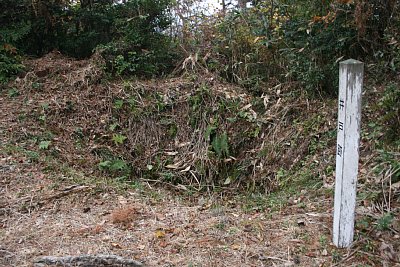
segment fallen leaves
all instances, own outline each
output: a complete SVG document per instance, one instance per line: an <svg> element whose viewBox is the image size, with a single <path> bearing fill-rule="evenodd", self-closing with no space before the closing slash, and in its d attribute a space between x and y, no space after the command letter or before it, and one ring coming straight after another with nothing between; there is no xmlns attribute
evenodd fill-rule
<svg viewBox="0 0 400 267"><path fill-rule="evenodd" d="M138 213L136 208L132 206L126 206L128 207L121 208L116 210L111 213L111 222L114 224L121 224L125 225L130 223L135 219L135 215Z"/></svg>
<svg viewBox="0 0 400 267"><path fill-rule="evenodd" d="M163 240L164 241L160 241L159 244L159 246L163 248L167 247L169 243L167 243L167 242Z"/></svg>
<svg viewBox="0 0 400 267"><path fill-rule="evenodd" d="M122 246L118 243L111 243L111 246L114 248L118 249L122 249Z"/></svg>
<svg viewBox="0 0 400 267"><path fill-rule="evenodd" d="M165 231L159 229L157 230L156 230L154 234L156 238L164 238L166 234Z"/></svg>
<svg viewBox="0 0 400 267"><path fill-rule="evenodd" d="M239 250L241 248L240 244L234 244L230 247L234 250Z"/></svg>
<svg viewBox="0 0 400 267"><path fill-rule="evenodd" d="M89 226L83 227L75 231L75 234L81 236L92 236L97 235L105 231L104 222L103 223L97 224L93 226Z"/></svg>

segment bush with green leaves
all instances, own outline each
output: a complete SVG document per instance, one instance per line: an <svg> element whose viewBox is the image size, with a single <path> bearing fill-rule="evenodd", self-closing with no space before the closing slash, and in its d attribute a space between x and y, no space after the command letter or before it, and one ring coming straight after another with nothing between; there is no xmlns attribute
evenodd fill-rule
<svg viewBox="0 0 400 267"><path fill-rule="evenodd" d="M116 15L115 6L110 1L106 1L103 3L95 3L91 6L83 7L74 6L70 7L68 11L60 12L58 15L61 21L60 20L55 32L57 45L57 49L66 54L69 55L80 58L89 57L98 45L107 43L112 41L114 35L113 31Z"/></svg>
<svg viewBox="0 0 400 267"><path fill-rule="evenodd" d="M11 53L5 49L6 46L2 45L4 46L0 46L0 84L6 83L9 79L11 77L15 75L25 67L21 64L21 59L19 55L17 54Z"/></svg>
<svg viewBox="0 0 400 267"><path fill-rule="evenodd" d="M116 1L111 0L93 1L34 1L20 0L14 1L6 0L0 2L0 34L1 38L0 45L9 44L22 52L36 56L40 56L55 49L66 55L78 58L90 57L97 47L107 61L107 66L114 74L132 74L149 76L168 71L172 66L174 56L169 51L173 48L171 39L164 32L171 22L169 9L173 0L138 0ZM8 72L13 68L3 68ZM9 66L8 60L4 60ZM5 54L0 50L1 55Z"/></svg>
<svg viewBox="0 0 400 267"><path fill-rule="evenodd" d="M335 93L337 89L338 79L338 62L341 58L356 57L357 53L351 50L356 48L352 45L357 35L354 29L348 27L344 14L338 13L335 18L312 22L299 18L287 22L284 27L285 35L285 39L288 47L281 50L281 54L287 63L287 69L288 77L300 82L301 86L309 92L316 92Z"/></svg>
<svg viewBox="0 0 400 267"><path fill-rule="evenodd" d="M217 71L229 81L241 84L256 94L261 94L268 84L280 82L294 81L299 82L301 87L310 92L327 92L331 93L336 91L338 69L337 62L340 58L357 57L360 53L360 47L357 43L357 31L355 26L348 17L354 12L354 6L348 5L331 5L326 1L305 1L307 8L302 5L291 3L294 1L256 1L256 5L251 8L231 11L221 18L217 24L213 46L214 57L218 58Z"/></svg>
<svg viewBox="0 0 400 267"><path fill-rule="evenodd" d="M172 4L170 0L132 0L123 5L117 5L115 8L115 21L113 27L114 38L112 42L99 46L99 50L105 59L109 70L118 75L129 74L134 74L144 76L150 76L169 71L173 66L173 44L172 39L163 33L169 26L171 22L171 18L169 14L169 9Z"/></svg>
<svg viewBox="0 0 400 267"><path fill-rule="evenodd" d="M390 62L378 69L382 74L389 65L393 69L398 68L399 62L398 38L399 34L395 12L399 5L393 1L381 1L369 0L345 2L341 1L305 0L299 1L287 0L273 1L261 0L253 2L254 6L250 8L228 10L226 14L217 16L214 20L205 21L205 26L193 29L207 35L194 43L200 52L195 54L200 58L206 58L206 65L210 70L215 71L228 80L243 85L255 94L260 94L267 88L277 84L289 82L311 93L335 95L337 91L338 77L338 62L345 59L353 58L366 62L375 61L380 54L383 62ZM209 55L210 47L208 34L212 36L211 57ZM391 53L387 55L387 46L385 42L391 45ZM190 51L197 51L193 47ZM209 23L214 23L214 27Z"/></svg>
<svg viewBox="0 0 400 267"><path fill-rule="evenodd" d="M220 68L219 71L221 75L229 81L239 83L254 93L259 95L262 91L262 84L279 75L282 68L279 65L279 59L277 52L280 46L279 36L280 32L279 28L282 22L273 18L276 16L285 16L285 7L281 6L271 14L271 6L266 6L264 2L250 9L240 10L235 10L226 15L217 25L216 39L214 41L215 52L219 59Z"/></svg>
<svg viewBox="0 0 400 267"><path fill-rule="evenodd" d="M98 165L100 171L107 173L115 177L123 177L127 178L130 176L131 172L131 168L128 163L127 164L125 160L117 158L101 161Z"/></svg>
<svg viewBox="0 0 400 267"><path fill-rule="evenodd" d="M23 20L24 14L23 1L14 1L6 0L0 2L0 74L0 83L6 83L10 77L16 74L23 69L23 65L21 63L21 59L19 49L17 49L16 44L20 42L28 35L31 30L31 25L30 21Z"/></svg>

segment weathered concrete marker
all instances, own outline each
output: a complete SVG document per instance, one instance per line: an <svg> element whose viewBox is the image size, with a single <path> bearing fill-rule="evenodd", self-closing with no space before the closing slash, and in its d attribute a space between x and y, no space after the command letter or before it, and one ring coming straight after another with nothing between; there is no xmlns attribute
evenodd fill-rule
<svg viewBox="0 0 400 267"><path fill-rule="evenodd" d="M356 60L350 59L339 63L339 91L338 114L337 144L336 155L336 177L334 207L333 242L337 247L348 247L352 244L354 233L354 227L356 200L356 194L359 154L360 127L361 121L361 99L363 83L364 64Z"/></svg>

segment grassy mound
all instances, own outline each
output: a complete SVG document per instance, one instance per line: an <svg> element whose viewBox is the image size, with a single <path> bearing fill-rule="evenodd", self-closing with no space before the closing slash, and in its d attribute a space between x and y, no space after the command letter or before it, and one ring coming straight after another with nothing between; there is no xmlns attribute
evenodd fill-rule
<svg viewBox="0 0 400 267"><path fill-rule="evenodd" d="M209 74L193 74L165 80L108 80L102 69L103 59L97 55L88 60L76 61L53 52L44 57L26 62L28 70L24 78L18 78L12 85L9 95L26 99L19 117L26 123L27 132L19 138L28 141L32 149L38 147L49 156L57 158L71 166L77 167L89 173L102 172L117 179L131 181L139 178L143 180L170 185L179 189L200 191L206 188L229 190L243 189L264 192L289 187L295 192L307 186L332 188L334 175L336 132L336 98L323 99L310 98L298 91L293 91L289 84L282 84L266 89L262 96L255 96L234 85L224 83ZM396 100L397 84L392 84L388 91L383 85L372 91L367 85L364 100L363 137L361 147L361 173L360 181L369 180L370 170L380 164L382 171L392 167L394 183L398 177L398 143L392 139L397 127L388 127L389 132L377 124L393 124L399 111L390 103ZM385 145L387 131L392 145ZM381 113L389 110L385 117ZM385 108L379 112L378 107Z"/></svg>

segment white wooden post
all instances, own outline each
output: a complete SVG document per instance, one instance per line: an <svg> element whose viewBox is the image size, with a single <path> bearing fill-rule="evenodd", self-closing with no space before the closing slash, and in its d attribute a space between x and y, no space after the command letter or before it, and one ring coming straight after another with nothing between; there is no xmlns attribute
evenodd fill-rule
<svg viewBox="0 0 400 267"><path fill-rule="evenodd" d="M338 114L337 144L336 153L336 176L334 206L333 239L333 243L338 247L349 247L352 243L354 235L354 227L356 200L356 194L359 154L360 127L361 119L361 99L363 83L364 64L356 60L350 59L339 63L339 91Z"/></svg>

